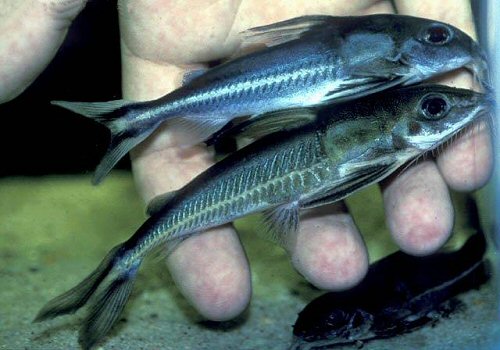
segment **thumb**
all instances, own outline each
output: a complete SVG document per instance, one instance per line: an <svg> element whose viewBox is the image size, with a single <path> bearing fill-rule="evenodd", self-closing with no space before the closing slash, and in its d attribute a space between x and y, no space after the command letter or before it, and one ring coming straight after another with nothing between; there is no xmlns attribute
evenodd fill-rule
<svg viewBox="0 0 500 350"><path fill-rule="evenodd" d="M54 57L66 34L69 27L73 20L85 6L87 0L22 0L15 2L8 0L0 0L0 32L2 36L0 43L0 103L6 102L16 97L28 87L45 68Z"/></svg>

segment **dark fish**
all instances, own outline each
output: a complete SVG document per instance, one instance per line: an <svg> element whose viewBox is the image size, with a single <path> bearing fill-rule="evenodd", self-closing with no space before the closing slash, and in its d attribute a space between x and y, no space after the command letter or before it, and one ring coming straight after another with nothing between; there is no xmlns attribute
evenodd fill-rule
<svg viewBox="0 0 500 350"><path fill-rule="evenodd" d="M283 245L287 245L287 240L299 227L299 209L314 207L337 201L366 186L382 179L413 157L434 148L489 111L490 100L484 95L472 91L441 86L417 86L388 92L380 95L371 95L353 103L346 102L321 111L314 122L296 129L266 136L228 156L198 176L178 191L161 196L150 204L149 209L151 216L130 239L111 250L95 271L78 285L45 305L35 319L39 321L74 312L84 305L93 294L90 310L80 331L80 342L85 349L90 348L104 337L119 316L128 298L139 267L143 259L157 246L169 251L185 238L253 213L262 211L269 238Z"/></svg>
<svg viewBox="0 0 500 350"><path fill-rule="evenodd" d="M485 235L477 225L478 232L471 236L459 251L451 252L444 252L425 257L414 257L401 252L397 252L375 263L370 267L367 277L358 285L350 290L327 293L315 299L302 310L294 326L294 342L290 349L296 350L329 349L346 344L361 345L365 341L396 336L438 321L441 316L450 315L461 303L455 297L460 293L479 287L490 279L490 266L488 261L483 259L486 248Z"/></svg>
<svg viewBox="0 0 500 350"><path fill-rule="evenodd" d="M485 57L477 43L464 33L451 25L427 19L398 15L384 14L355 17L306 16L248 30L244 33L243 44L265 44L268 48L236 58L207 71L191 74L184 86L156 100L144 102L117 101L88 103L56 101L52 103L93 119L107 126L111 132L111 141L107 152L96 170L93 182L98 184L119 160L131 149L147 137L166 119L181 125L194 143L201 142L236 117L261 115L275 110L323 105L330 102L359 97L395 86L417 83L432 76L463 67L469 67L483 83L487 78Z"/></svg>

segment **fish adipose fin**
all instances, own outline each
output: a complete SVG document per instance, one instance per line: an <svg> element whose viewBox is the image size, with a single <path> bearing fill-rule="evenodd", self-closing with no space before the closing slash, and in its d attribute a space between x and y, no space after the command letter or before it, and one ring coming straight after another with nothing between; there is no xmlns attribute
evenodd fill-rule
<svg viewBox="0 0 500 350"><path fill-rule="evenodd" d="M198 69L193 69L188 71L183 75L182 84L183 86L188 84L192 82L192 81L206 73L209 69L207 68L196 68Z"/></svg>
<svg viewBox="0 0 500 350"><path fill-rule="evenodd" d="M52 101L53 105L59 106L92 119L106 126L111 131L111 140L106 153L97 167L92 182L94 184L99 184L121 158L122 158L134 147L142 141L154 131L158 124L154 124L141 130L132 130L127 120L131 120L130 116L138 112L138 110L133 102L122 100L105 102L78 102Z"/></svg>
<svg viewBox="0 0 500 350"><path fill-rule="evenodd" d="M255 27L242 32L242 44L244 47L254 45L263 44L269 47L274 46L298 39L302 37L306 34L318 29L324 30L324 25L329 23L332 20L330 16L313 15L311 16L303 16L264 26Z"/></svg>
<svg viewBox="0 0 500 350"><path fill-rule="evenodd" d="M122 245L118 245L110 251L97 268L86 278L75 287L50 301L42 308L33 322L39 322L62 315L74 313L88 302L92 296L90 311L84 320L80 331L79 342L84 349L90 349L106 335L120 315L130 295L140 261L124 271L117 271L117 263L121 257ZM97 289L101 290L96 294Z"/></svg>
<svg viewBox="0 0 500 350"><path fill-rule="evenodd" d="M294 239L299 227L299 205L297 201L295 201L264 211L262 214L262 221L266 229L263 234L265 238L280 245L281 246L286 248L290 246L290 239Z"/></svg>
<svg viewBox="0 0 500 350"><path fill-rule="evenodd" d="M151 216L155 214L161 210L177 193L177 191L171 191L162 194L155 197L149 202L146 211L147 216Z"/></svg>

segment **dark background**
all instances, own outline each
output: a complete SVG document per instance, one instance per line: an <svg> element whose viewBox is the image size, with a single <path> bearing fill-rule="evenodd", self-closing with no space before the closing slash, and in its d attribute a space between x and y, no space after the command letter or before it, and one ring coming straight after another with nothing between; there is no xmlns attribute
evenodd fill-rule
<svg viewBox="0 0 500 350"><path fill-rule="evenodd" d="M0 169L0 176L21 175L40 175L58 173L79 173L93 170L106 150L109 138L109 134L106 128L86 118L49 104L51 100L86 101L103 101L121 98L121 74L117 4L116 0L88 1L86 7L73 23L64 42L55 58L32 85L21 95L12 101L0 106L1 133L0 142L0 155L2 159ZM128 156L118 164L122 168L129 167Z"/></svg>
<svg viewBox="0 0 500 350"><path fill-rule="evenodd" d="M121 76L117 0L94 0L88 2L86 7L73 23L64 42L55 58L41 75L24 93L14 100L0 106L1 133L0 142L0 176L81 173L93 170L106 150L109 137L107 129L91 120L50 104L50 100L85 101L106 101L121 98ZM127 168L131 167L127 156L118 163L118 168ZM476 14L482 1L471 1Z"/></svg>

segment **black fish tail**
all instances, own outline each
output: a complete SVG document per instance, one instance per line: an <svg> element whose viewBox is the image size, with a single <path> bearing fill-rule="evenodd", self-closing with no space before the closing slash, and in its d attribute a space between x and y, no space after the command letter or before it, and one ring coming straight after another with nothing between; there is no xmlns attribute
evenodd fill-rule
<svg viewBox="0 0 500 350"><path fill-rule="evenodd" d="M52 104L59 106L92 119L106 126L111 131L111 140L106 153L97 167L92 182L94 184L99 184L121 158L123 158L129 151L152 133L160 123L157 121L153 123L147 119L139 126L133 122L138 114L142 113L141 109L138 103L122 100L105 102L78 102L52 101Z"/></svg>
<svg viewBox="0 0 500 350"><path fill-rule="evenodd" d="M123 253L122 243L111 250L96 269L92 273L76 286L65 293L49 301L40 311L35 318L34 322L50 319L61 315L73 313L86 304L99 287L100 292L92 298L90 310L80 331L79 340L83 348L88 349L104 337L119 317L130 295L132 288L141 259L126 269L119 269L118 264Z"/></svg>

